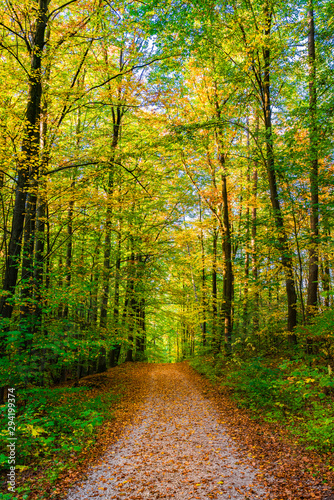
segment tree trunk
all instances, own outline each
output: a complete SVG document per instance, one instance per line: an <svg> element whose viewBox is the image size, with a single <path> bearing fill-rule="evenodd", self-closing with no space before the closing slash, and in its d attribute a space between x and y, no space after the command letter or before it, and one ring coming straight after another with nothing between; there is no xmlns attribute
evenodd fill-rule
<svg viewBox="0 0 334 500"><path fill-rule="evenodd" d="M213 245L212 268L212 334L213 352L218 354L220 347L220 340L218 337L217 327L218 319L218 313L217 315L218 310L217 285L217 248L218 232L216 228L214 228L213 233Z"/></svg>
<svg viewBox="0 0 334 500"><path fill-rule="evenodd" d="M288 304L288 315L287 328L290 333L289 338L292 343L296 343L296 336L292 333L297 323L297 305L296 307L297 298L293 273L293 264L289 246L279 199L275 168L272 127L271 110L270 81L271 62L270 41L272 11L270 10L268 1L266 0L264 9L265 27L264 31L265 35L263 49L264 68L263 83L263 108L265 128L266 158L266 165L270 191L271 202L275 224L278 232L278 240L281 256L281 260L285 275L287 300Z"/></svg>
<svg viewBox="0 0 334 500"><path fill-rule="evenodd" d="M136 300L134 287L135 277L135 267L134 269L135 259L134 254L132 249L130 260L130 266L128 280L128 296L127 300L128 308L127 314L128 322L128 346L126 356L126 362L133 362L134 360L133 356L134 344L134 336ZM133 249L133 241L131 238L131 244Z"/></svg>
<svg viewBox="0 0 334 500"><path fill-rule="evenodd" d="M27 350L32 344L32 337L35 327L35 312L34 289L34 252L36 217L36 205L37 201L36 190L37 185L33 187L33 192L27 195L26 212L24 230L24 237L22 257L21 287L20 322L20 329L22 333L23 342L21 346L23 351Z"/></svg>
<svg viewBox="0 0 334 500"><path fill-rule="evenodd" d="M103 277L102 292L102 297L100 317L100 327L105 329L107 325L108 304L109 300L110 276L110 267L111 245L111 232L112 212L112 208L111 201L113 190L113 170L109 172L108 184L106 217L105 228L104 255Z"/></svg>
<svg viewBox="0 0 334 500"><path fill-rule="evenodd" d="M24 226L26 202L30 180L36 177L39 164L39 133L41 108L42 82L41 65L45 40L45 32L48 20L47 15L49 0L39 0L38 11L35 23L35 31L31 38L33 39L32 54L29 78L28 98L26 112L26 124L23 136L22 151L18 166L17 186L16 190L11 232L7 257L5 265L5 275L3 285L3 290L8 293L2 295L0 303L0 314L5 318L10 318L13 310L13 302L6 300L14 294L17 282L18 272L20 261L22 238Z"/></svg>
<svg viewBox="0 0 334 500"><path fill-rule="evenodd" d="M114 294L114 303L112 325L112 342L113 344L110 349L109 354L109 366L116 366L120 352L121 346L119 339L120 330L119 319L119 312L120 303L119 305L120 293L120 280L121 258L121 239L122 235L121 230L121 223L119 226L119 231L117 235L117 247L115 265L115 271Z"/></svg>
<svg viewBox="0 0 334 500"><path fill-rule="evenodd" d="M75 179L73 178L71 185L71 199L69 203L67 218L67 234L68 236L66 254L66 274L65 281L67 290L68 298L70 297L70 290L72 279L72 266L73 244L73 224L74 206L74 202L73 198L75 185ZM69 303L68 300L65 304L63 316L68 319L69 311Z"/></svg>
<svg viewBox="0 0 334 500"><path fill-rule="evenodd" d="M223 233L223 257L224 261L223 276L223 297L222 308L224 324L224 332L225 348L226 354L230 354L231 350L231 343L233 323L232 311L233 289L233 281L234 281L232 265L232 254L231 233L227 185L226 157L222 151L220 153L220 163L222 167L222 201L223 215L222 219Z"/></svg>
<svg viewBox="0 0 334 500"><path fill-rule="evenodd" d="M227 180L228 174L226 162L227 156L224 149L224 144L222 134L219 128L215 133L217 146L218 160L221 167L221 197L222 201L221 206L222 213L219 219L220 228L222 235L223 267L223 294L221 307L223 324L222 329L225 345L225 352L228 356L231 352L231 346L233 322L233 315L232 311L233 305L234 282L232 262L232 250L231 229L229 209L228 193ZM216 81L214 82L215 98L216 119L221 122L221 103L219 99Z"/></svg>
<svg viewBox="0 0 334 500"><path fill-rule="evenodd" d="M92 268L90 282L91 280L90 302L89 309L89 322L92 327L95 328L97 327L98 315L98 299L99 277L99 261L100 243L100 239L97 243L94 253L94 256Z"/></svg>
<svg viewBox="0 0 334 500"><path fill-rule="evenodd" d="M201 226L200 233L201 260L201 298L202 320L202 344L204 348L207 342L206 334L207 336L207 320L206 322L207 309L206 283L205 260L205 253L204 242L203 229ZM199 198L200 222L202 222L202 211L201 198Z"/></svg>
<svg viewBox="0 0 334 500"><path fill-rule="evenodd" d="M113 124L111 149L112 153L110 161L110 167L107 192L107 207L106 212L105 235L104 258L103 286L102 284L102 299L100 319L100 325L103 329L106 327L107 319L109 296L110 271L111 239L111 227L113 207L112 206L114 186L114 181L116 150L119 140L120 134L120 130L123 114L123 110L121 105L116 105L116 112L113 106L112 109Z"/></svg>
<svg viewBox="0 0 334 500"><path fill-rule="evenodd" d="M245 276L245 281L243 293L243 330L246 335L248 330L249 316L249 283L250 261L250 220L250 167L251 166L247 165L246 182L246 207L245 222L246 226L245 237L246 241L245 246L245 264L244 268ZM247 130L247 150L249 156L250 154L250 146L249 133ZM247 125L249 128L249 120L247 117Z"/></svg>
<svg viewBox="0 0 334 500"><path fill-rule="evenodd" d="M316 72L315 34L313 4L313 0L309 0L308 21L309 30L308 37L308 56L309 78L309 114L310 168L310 186L311 202L310 225L310 239L309 266L308 295L307 293L307 318L311 317L316 313L318 297L318 274L319 244L318 240L319 232L319 206L318 183L318 159L317 106Z"/></svg>
<svg viewBox="0 0 334 500"><path fill-rule="evenodd" d="M256 241L257 231L257 190L258 176L257 169L254 167L252 179L253 183L252 192L252 202L251 225L252 229L251 230L252 235L251 239L252 261L252 274L255 286L254 300L253 313L253 328L254 332L258 331L259 327L259 301L258 278L257 251Z"/></svg>

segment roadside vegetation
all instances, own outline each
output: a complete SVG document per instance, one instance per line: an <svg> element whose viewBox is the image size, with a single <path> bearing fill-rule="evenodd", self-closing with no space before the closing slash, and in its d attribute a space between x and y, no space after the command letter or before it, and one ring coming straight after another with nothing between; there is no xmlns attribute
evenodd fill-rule
<svg viewBox="0 0 334 500"><path fill-rule="evenodd" d="M272 335L267 339L259 334L239 339L234 343L231 357L219 355L215 357L209 351L191 359L192 366L215 384L228 391L239 407L249 409L254 419L283 424L291 440L304 445L308 449L331 455L334 449L334 380L331 363L332 349L331 337L334 324L334 316L332 311L327 311L306 327L300 327L296 330L297 344L293 347L289 346L283 334ZM312 346L312 352L308 352L307 340L310 335L317 340L317 344Z"/></svg>

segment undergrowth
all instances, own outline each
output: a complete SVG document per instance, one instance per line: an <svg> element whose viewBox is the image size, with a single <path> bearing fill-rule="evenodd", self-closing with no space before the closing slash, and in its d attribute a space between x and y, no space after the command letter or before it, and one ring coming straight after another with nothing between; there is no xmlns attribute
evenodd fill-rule
<svg viewBox="0 0 334 500"><path fill-rule="evenodd" d="M42 468L46 470L48 478L51 483L56 480L60 472L70 467L72 459L80 452L87 451L95 441L94 429L112 416L112 404L119 397L109 392L95 396L91 395L91 389L87 387L72 388L33 388L26 390L21 390L17 392L15 427L16 447L16 470L20 472L29 469L36 471ZM8 471L8 447L7 404L0 407L0 468ZM16 489L18 497L10 493L0 497L4 499L28 498L29 486Z"/></svg>
<svg viewBox="0 0 334 500"><path fill-rule="evenodd" d="M216 384L222 385L231 389L232 397L236 402L238 406L250 409L255 418L262 418L268 422L281 422L298 443L304 444L306 449L315 450L325 453L334 451L334 380L325 367L312 367L300 359L291 360L283 359L269 361L263 358L256 358L245 360L234 358L230 360L215 359L209 355L193 358L190 362L193 368Z"/></svg>

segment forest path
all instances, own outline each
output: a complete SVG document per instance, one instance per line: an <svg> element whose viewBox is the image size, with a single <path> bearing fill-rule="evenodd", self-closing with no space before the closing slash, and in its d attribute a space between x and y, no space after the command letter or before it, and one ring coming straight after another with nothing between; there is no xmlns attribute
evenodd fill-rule
<svg viewBox="0 0 334 500"><path fill-rule="evenodd" d="M67 493L67 500L87 500L92 498L109 499L182 499L246 499L271 498L265 487L260 485L257 479L258 474L263 475L263 470L252 465L245 449L237 448L224 426L219 413L213 402L205 396L205 386L201 384L201 380L185 363L150 365L147 375L147 395L131 424L127 426L121 437L87 473L86 479L78 484Z"/></svg>

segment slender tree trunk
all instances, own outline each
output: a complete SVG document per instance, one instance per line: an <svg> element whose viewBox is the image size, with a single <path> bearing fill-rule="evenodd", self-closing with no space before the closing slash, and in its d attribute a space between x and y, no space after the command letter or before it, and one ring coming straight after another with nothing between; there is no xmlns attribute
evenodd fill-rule
<svg viewBox="0 0 334 500"><path fill-rule="evenodd" d="M138 359L138 353L139 355L139 359L143 362L143 355L145 347L146 340L145 321L145 307L146 303L144 293L145 288L144 285L146 258L141 254L136 255L136 263L137 261L136 270L137 268L134 290L135 304L135 318L134 318L136 334L136 359Z"/></svg>
<svg viewBox="0 0 334 500"><path fill-rule="evenodd" d="M73 198L75 185L75 179L73 178L71 185L71 199L69 203L67 218L67 237L68 235L66 254L66 275L65 280L67 291L68 297L70 297L70 291L72 279L72 267L73 245L73 224L74 206L74 202ZM69 311L69 303L68 300L65 304L63 316L68 319Z"/></svg>
<svg viewBox="0 0 334 500"><path fill-rule="evenodd" d="M232 259L231 226L230 225L229 209L227 185L227 179L226 160L225 156L221 151L220 156L220 163L222 167L222 195L223 215L222 219L223 227L223 257L224 261L223 276L223 299L222 308L224 323L224 330L225 350L228 355L231 351L231 342L233 323L232 307L234 276L233 278Z"/></svg>
<svg viewBox="0 0 334 500"><path fill-rule="evenodd" d="M257 250L257 204L258 182L258 174L257 167L255 166L252 173L252 198L251 221L251 258L252 276L254 281L255 289L254 295L253 316L253 330L254 332L258 331L259 327L259 296L258 273ZM259 117L258 113L255 113L255 135L257 141L259 132Z"/></svg>
<svg viewBox="0 0 334 500"><path fill-rule="evenodd" d="M94 257L90 280L91 280L90 302L89 309L89 322L92 327L96 329L98 318L98 297L99 275L99 255L100 241L98 241L94 252Z"/></svg>
<svg viewBox="0 0 334 500"><path fill-rule="evenodd" d="M27 195L27 206L24 229L24 237L22 257L21 290L20 321L20 327L22 331L23 340L22 349L24 351L28 349L32 343L32 336L34 331L35 325L34 277L34 249L35 237L36 215L36 205L37 201L36 190L36 184L34 187L34 192Z"/></svg>
<svg viewBox="0 0 334 500"><path fill-rule="evenodd" d="M251 166L247 165L246 182L246 205L245 222L246 226L245 230L246 234L245 253L245 281L243 295L243 329L246 334L248 329L249 315L249 283L250 261L250 208L250 167ZM248 156L250 153L250 146L249 133L247 130L247 148ZM247 125L249 128L249 119L247 119Z"/></svg>
<svg viewBox="0 0 334 500"><path fill-rule="evenodd" d="M119 355L120 354L121 344L119 339L120 331L119 318L120 310L120 280L121 258L121 240L122 236L121 229L121 222L119 225L119 231L117 235L117 246L115 266L115 273L114 296L114 304L112 324L113 324L113 344L109 352L109 366L113 367L117 364Z"/></svg>
<svg viewBox="0 0 334 500"><path fill-rule="evenodd" d="M0 191L1 209L3 224L2 239L0 247L0 251L5 257L5 261L6 263L7 255L7 238L8 216L8 208L7 210L7 214L5 208L5 202L8 206L4 197L3 189L5 184L4 179L5 181L5 176L3 172L0 172ZM2 269L0 278L2 283L4 278L3 269ZM4 148L6 147L4 143Z"/></svg>
<svg viewBox="0 0 334 500"><path fill-rule="evenodd" d="M146 315L145 310L146 302L145 297L142 297L140 303L140 320L141 340L139 350L142 353L146 352L145 351L146 345L146 320L145 322Z"/></svg>
<svg viewBox="0 0 334 500"><path fill-rule="evenodd" d="M218 129L215 134L216 136L218 159L221 169L221 195L222 203L221 205L222 213L220 221L220 227L222 234L223 266L223 294L221 307L223 324L223 333L225 345L225 351L228 356L231 352L231 344L233 324L233 308L234 280L232 262L232 251L231 228L229 209L228 192L227 182L228 172L226 162L227 156L224 150L224 144L221 131ZM214 81L216 117L219 122L221 119L221 105L218 94L217 85Z"/></svg>
<svg viewBox="0 0 334 500"><path fill-rule="evenodd" d="M269 183L271 203L276 227L278 234L278 240L281 256L281 260L285 275L287 300L288 304L288 317L287 328L290 333L289 339L292 343L296 343L296 336L292 333L297 323L297 298L293 273L293 264L286 232L284 225L283 215L280 204L277 185L274 156L271 111L270 79L271 63L270 40L272 13L269 7L268 0L266 0L264 9L265 25L264 33L265 35L263 49L264 68L263 83L263 107L265 127L266 157L266 166Z"/></svg>
<svg viewBox="0 0 334 500"><path fill-rule="evenodd" d="M60 255L58 264L59 276L58 283L57 283L59 290L62 290L64 285L63 274L63 257L64 256ZM63 304L64 303L60 302L58 308L57 315L58 319L62 318L63 316Z"/></svg>
<svg viewBox="0 0 334 500"><path fill-rule="evenodd" d="M201 274L202 288L201 292L202 312L202 345L206 347L207 341L207 304L206 281L205 258L203 231L201 231L201 255L202 265Z"/></svg>
<svg viewBox="0 0 334 500"><path fill-rule="evenodd" d="M217 281L217 249L218 231L214 226L213 233L213 244L212 267L212 337L213 349L214 353L218 353L220 348L220 340L218 336L217 326L218 322L218 312Z"/></svg>
<svg viewBox="0 0 334 500"><path fill-rule="evenodd" d="M307 303L307 318L311 317L317 311L318 291L318 274L319 244L318 240L319 232L319 205L318 182L318 156L317 105L316 74L315 34L313 0L309 0L308 7L308 24L309 28L308 39L308 56L309 78L309 115L310 167L310 182L311 202L310 225L310 234L309 273Z"/></svg>
<svg viewBox="0 0 334 500"><path fill-rule="evenodd" d="M46 216L46 203L45 183L43 186L38 199L36 215L36 227L35 250L34 280L35 286L35 300L36 304L35 308L36 322L37 326L40 326L42 322L42 309L46 304L43 294L44 259Z"/></svg>
<svg viewBox="0 0 334 500"><path fill-rule="evenodd" d="M107 324L107 318L109 297L110 279L110 267L111 245L111 234L112 212L112 204L113 182L113 166L111 171L109 173L108 187L107 198L107 206L106 215L105 230L104 253L103 279L102 292L102 298L100 318L100 328L106 328Z"/></svg>
<svg viewBox="0 0 334 500"><path fill-rule="evenodd" d="M135 259L133 249L133 241L131 238L131 243L132 249L130 261L129 278L128 276L129 283L128 294L129 292L128 301L128 310L127 314L128 322L128 346L126 356L126 362L133 362L134 360L133 356L134 344L135 313L136 304L135 289L134 283L135 281Z"/></svg>
<svg viewBox="0 0 334 500"><path fill-rule="evenodd" d="M47 293L49 284L50 268L49 270L50 258L48 254L45 263L45 239L48 244L48 236L47 231L49 228L48 222L47 183L45 175L40 178L38 189L38 194L36 210L36 221L34 259L34 299L35 327L45 339L47 335L46 321L47 313L43 312L47 307ZM41 169L41 174L44 174L49 161L49 153L47 137L48 127L48 101L44 98L41 105L40 133ZM44 375L47 353L47 349L43 348L40 352L40 384L44 387ZM51 67L46 70L44 88L48 85L50 77ZM48 26L46 32L46 44L50 39L50 26ZM49 252L49 244L47 250Z"/></svg>
<svg viewBox="0 0 334 500"><path fill-rule="evenodd" d="M253 171L252 182L253 180L252 199L253 199L252 203L251 226L252 227L251 232L252 236L251 239L252 261L252 274L255 286L254 300L253 315L253 330L256 332L259 328L259 301L258 278L257 248L256 242L257 232L257 191L258 175L256 167Z"/></svg>
<svg viewBox="0 0 334 500"><path fill-rule="evenodd" d="M113 210L112 204L114 188L114 174L116 150L118 144L122 115L122 111L120 106L117 106L116 113L112 106L113 126L113 131L111 148L112 150L112 156L110 162L110 167L107 192L107 204L105 228L104 259L102 294L102 299L100 317L100 326L102 330L101 334L104 339L106 334L103 331L107 326L108 307L110 286L110 270L111 248L111 229ZM105 371L106 367L106 356L107 352L105 348L103 347L100 352L99 359L99 371Z"/></svg>
<svg viewBox="0 0 334 500"><path fill-rule="evenodd" d="M120 280L121 258L121 240L122 236L121 229L121 224L117 236L117 249L115 267L115 276L114 297L114 301L113 320L115 327L116 331L116 335L117 333L119 318L119 310L120 288Z"/></svg>
<svg viewBox="0 0 334 500"><path fill-rule="evenodd" d="M330 306L330 273L329 260L327 255L323 255L323 263L322 282L322 286L325 293L324 306L327 308L331 307Z"/></svg>
<svg viewBox="0 0 334 500"><path fill-rule="evenodd" d="M63 311L63 318L68 319L69 315L69 299L71 295L72 269L73 245L73 224L74 202L73 197L75 185L75 178L73 178L71 184L71 198L69 204L67 215L67 237L68 235L66 251L65 270L65 286L67 290L67 298ZM63 365L61 368L61 381L66 381L68 373L66 368Z"/></svg>
<svg viewBox="0 0 334 500"><path fill-rule="evenodd" d="M206 339L207 331L207 320L206 322L207 309L206 283L205 258L205 253L204 242L203 229L201 226L200 235L201 259L201 291L202 325L202 345L205 346L207 342L207 337ZM199 198L200 222L202 222L202 211L201 198Z"/></svg>
<svg viewBox="0 0 334 500"><path fill-rule="evenodd" d="M111 236L111 228L113 208L112 205L113 201L114 183L116 151L119 142L121 125L124 112L121 103L111 107L113 123L111 147L110 169L109 173L107 193L107 207L106 212L105 235L104 258L104 266L102 292L102 299L100 319L100 326L105 329L107 322L108 306L109 298L110 276ZM107 67L108 65L108 56L106 50L104 54ZM122 67L122 53L121 51L120 60L120 64ZM121 99L120 90L119 88L119 100Z"/></svg>

